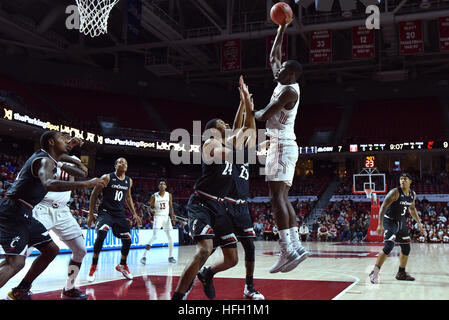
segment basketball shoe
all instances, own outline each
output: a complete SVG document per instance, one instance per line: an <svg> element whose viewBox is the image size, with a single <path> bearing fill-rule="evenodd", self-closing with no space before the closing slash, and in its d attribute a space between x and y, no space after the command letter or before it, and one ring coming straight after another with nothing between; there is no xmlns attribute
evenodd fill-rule
<svg viewBox="0 0 449 320"><path fill-rule="evenodd" d="M92 264L90 269L89 274L87 278L88 282L93 282L95 280L96 274L97 265L93 264Z"/></svg>
<svg viewBox="0 0 449 320"><path fill-rule="evenodd" d="M293 246L292 243L288 243L281 241L279 241L280 249L281 249L278 261L270 268L269 272L272 273L276 273L280 271L285 268L289 269L291 264L295 264L300 258L300 257L297 251Z"/></svg>
<svg viewBox="0 0 449 320"><path fill-rule="evenodd" d="M120 264L116 266L115 269L123 274L124 277L130 280L134 279L133 278L133 276L130 272L128 267L127 264L123 265Z"/></svg>

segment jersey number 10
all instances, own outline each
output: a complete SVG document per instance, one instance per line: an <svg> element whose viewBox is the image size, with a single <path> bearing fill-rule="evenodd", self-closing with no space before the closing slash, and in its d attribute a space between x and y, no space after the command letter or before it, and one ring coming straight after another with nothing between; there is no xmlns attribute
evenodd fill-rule
<svg viewBox="0 0 449 320"><path fill-rule="evenodd" d="M117 190L115 194L114 199L116 201L122 201L123 197L123 191L119 191Z"/></svg>

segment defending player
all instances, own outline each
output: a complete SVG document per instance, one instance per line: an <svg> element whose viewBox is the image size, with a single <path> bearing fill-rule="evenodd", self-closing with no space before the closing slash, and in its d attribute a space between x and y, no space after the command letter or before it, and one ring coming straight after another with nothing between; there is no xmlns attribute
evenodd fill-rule
<svg viewBox="0 0 449 320"><path fill-rule="evenodd" d="M408 228L406 222L406 213L409 211L412 217L417 223L421 234L425 232L421 223L415 207L416 193L410 189L412 178L409 174L405 173L400 176L400 186L391 190L386 196L381 206L379 213L379 218L378 227L376 231L379 235L384 235L384 249L380 252L373 270L369 275L371 283L375 284L379 283L379 272L388 255L393 250L396 240L400 245L401 249L399 270L396 275L397 280L415 281L415 278L409 275L405 270L410 250L410 237Z"/></svg>
<svg viewBox="0 0 449 320"><path fill-rule="evenodd" d="M67 165L60 162L62 155L67 152L68 144L66 137L61 132L47 131L40 136L41 149L33 154L25 163L12 186L8 190L5 197L0 202L0 241L5 253L5 260L0 263L0 288L24 267L28 248L33 247L37 248L41 253L33 262L29 270L18 286L12 289L7 298L11 300L31 300L31 286L33 282L46 268L59 252L59 247L53 242L44 225L33 217L33 210L44 198L48 191L60 192L84 188L89 188L105 184L102 180L97 178L86 181L63 181L55 179L54 176L58 167L64 170L70 170Z"/></svg>
<svg viewBox="0 0 449 320"><path fill-rule="evenodd" d="M87 223L89 229L94 219L94 210L100 191L103 195L102 203L99 208L99 213L98 220L96 224L97 233L97 237L94 244L93 257L92 263L88 277L88 281L91 282L95 280L96 273L99 256L101 250L109 229L112 229L113 234L122 241L121 255L121 260L115 269L120 272L128 279L133 279L126 262L129 252L131 244L131 239L130 226L126 216L125 201L132 213L134 220L141 225L141 220L135 210L131 194L131 190L133 182L131 178L126 175L128 164L125 158L118 158L115 162L115 172L103 175L101 178L105 181L107 187L95 187L91 195L89 205L89 215Z"/></svg>
<svg viewBox="0 0 449 320"><path fill-rule="evenodd" d="M298 83L296 82L302 71L302 65L293 59L282 63L282 40L286 27L286 23L279 26L270 55L270 62L275 80L278 84L274 90L269 104L264 109L254 112L255 119L259 121L266 121L266 134L269 138L270 144L266 160L266 179L269 185L273 213L279 232L279 241L281 252L278 261L269 269L271 273L291 271L301 262L307 258L308 252L300 243L295 211L288 199L289 190L292 185L298 154L298 148L294 128L300 97L300 91Z"/></svg>
<svg viewBox="0 0 449 320"><path fill-rule="evenodd" d="M174 221L174 212L172 202L172 195L166 191L167 187L167 182L163 179L161 179L158 186L159 192L154 193L151 197L150 201L150 205L151 211L154 217L153 231L153 235L146 247L143 256L140 261L144 266L146 263L146 255L149 251L157 239L161 228L165 231L168 240L169 252L169 257L168 259L169 263L177 263L173 256L173 241L170 233L173 229Z"/></svg>
<svg viewBox="0 0 449 320"><path fill-rule="evenodd" d="M264 300L264 296L254 288L253 281L255 262L255 251L254 240L255 234L251 217L248 207L247 200L249 197L249 169L248 154L250 149L255 152L254 148L256 144L256 126L254 118L252 114L253 106L248 88L244 82L242 77L240 77L240 89L241 102L235 117L233 127L234 131L242 129L245 130L249 129L246 140L241 139L235 142L235 148L237 153L242 152L244 156L244 162L234 161L232 167L233 185L228 196L224 197L227 212L232 221L234 230L240 243L242 244L245 254L245 263L246 275L245 284L243 292L243 297L253 300ZM230 267L221 263L217 263L209 267L204 267L198 275L198 277L203 284L205 293L210 293L214 291L212 279L215 274L224 271Z"/></svg>

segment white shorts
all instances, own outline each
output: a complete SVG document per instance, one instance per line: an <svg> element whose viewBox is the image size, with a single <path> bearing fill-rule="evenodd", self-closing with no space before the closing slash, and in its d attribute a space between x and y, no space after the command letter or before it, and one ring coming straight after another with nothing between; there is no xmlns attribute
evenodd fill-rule
<svg viewBox="0 0 449 320"><path fill-rule="evenodd" d="M282 181L291 187L292 185L294 175L297 161L299 156L298 147L295 140L280 140L270 139L270 144L267 155L265 169L266 181Z"/></svg>
<svg viewBox="0 0 449 320"><path fill-rule="evenodd" d="M74 217L72 215L69 208L65 204L58 208L54 208L50 206L42 204L39 204L34 207L33 212L33 217L43 224L47 230L51 230L63 241L71 240L83 235L81 228Z"/></svg>
<svg viewBox="0 0 449 320"><path fill-rule="evenodd" d="M163 230L172 230L173 228L171 221L170 216L159 216L155 215L154 218L153 230L160 229L161 227L165 229Z"/></svg>

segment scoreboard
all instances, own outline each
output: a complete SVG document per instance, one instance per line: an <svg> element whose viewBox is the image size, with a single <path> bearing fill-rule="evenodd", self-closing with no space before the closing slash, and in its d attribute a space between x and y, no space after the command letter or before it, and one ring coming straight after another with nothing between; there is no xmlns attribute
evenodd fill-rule
<svg viewBox="0 0 449 320"><path fill-rule="evenodd" d="M372 152L395 151L440 150L449 149L449 141L436 141L430 140L428 141L418 141L408 142L388 143L360 144L337 145L333 146L299 146L299 154L311 154L334 153L353 153Z"/></svg>

